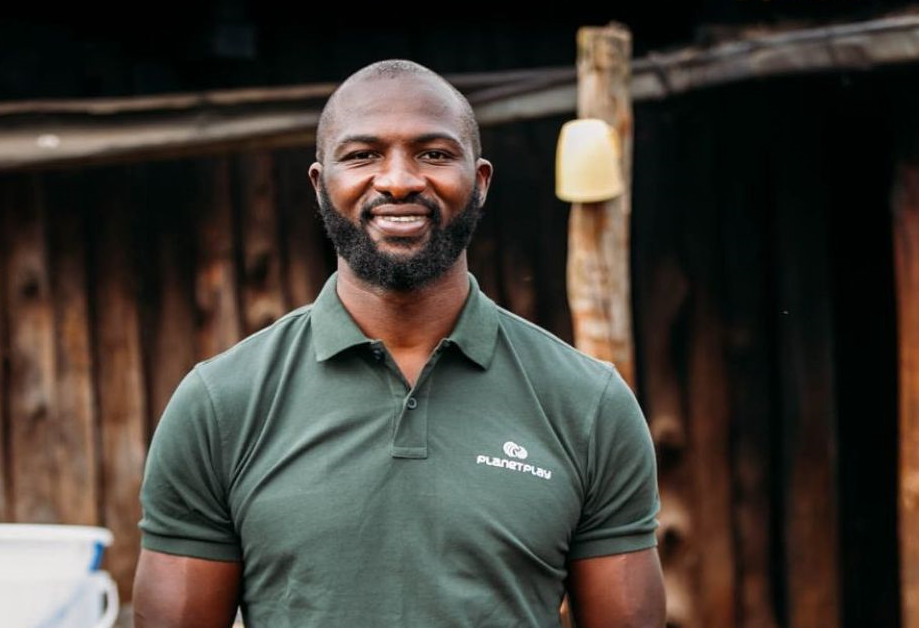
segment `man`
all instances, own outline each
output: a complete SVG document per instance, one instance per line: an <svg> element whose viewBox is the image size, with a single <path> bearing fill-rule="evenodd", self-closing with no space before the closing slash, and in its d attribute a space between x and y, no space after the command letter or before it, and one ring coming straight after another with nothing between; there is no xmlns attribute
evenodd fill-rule
<svg viewBox="0 0 919 628"><path fill-rule="evenodd" d="M326 229L338 252L338 267L314 303L297 309L221 354L198 364L182 381L165 410L150 448L143 489L142 549L134 589L136 628L227 627L239 603L248 628L493 626L502 628L559 626L558 607L567 590L579 628L663 626L663 589L654 533L659 502L653 448L640 407L616 370L494 304L468 271L465 250L481 213L492 177L492 164L482 158L477 126L467 100L438 75L410 61L392 60L369 65L344 81L324 108L317 132L317 161L308 169Z"/></svg>

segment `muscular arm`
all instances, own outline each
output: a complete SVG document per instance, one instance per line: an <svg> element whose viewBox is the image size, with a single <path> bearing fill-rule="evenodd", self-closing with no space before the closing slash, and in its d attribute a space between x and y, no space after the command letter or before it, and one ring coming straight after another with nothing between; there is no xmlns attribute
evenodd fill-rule
<svg viewBox="0 0 919 628"><path fill-rule="evenodd" d="M242 568L240 562L215 561L168 554L142 549L135 577L133 597L134 628L227 628L232 625L237 609Z"/></svg>
<svg viewBox="0 0 919 628"><path fill-rule="evenodd" d="M662 574L656 547L639 551L572 561L569 566L568 590L571 600L571 607L578 628L663 628L665 620L665 599Z"/></svg>

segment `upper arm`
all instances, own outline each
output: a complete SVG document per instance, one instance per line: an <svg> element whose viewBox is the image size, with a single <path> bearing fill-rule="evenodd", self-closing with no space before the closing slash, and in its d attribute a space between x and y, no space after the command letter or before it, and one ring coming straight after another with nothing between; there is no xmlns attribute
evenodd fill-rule
<svg viewBox="0 0 919 628"><path fill-rule="evenodd" d="M143 515L139 525L142 533L140 554L133 592L135 623L138 628L226 628L233 623L240 591L242 549L228 501L226 468L223 462L224 447L213 400L201 375L193 369L180 383L166 407L154 434L147 457L140 497Z"/></svg>
<svg viewBox="0 0 919 628"><path fill-rule="evenodd" d="M646 420L636 398L619 373L614 370L598 400L587 442L582 511L571 540L568 555L568 561L640 551L656 546L657 515L660 508L655 450Z"/></svg>
<svg viewBox="0 0 919 628"><path fill-rule="evenodd" d="M568 586L572 611L578 628L662 628L665 621L665 596L661 569L656 548L571 561L569 565Z"/></svg>
<svg viewBox="0 0 919 628"><path fill-rule="evenodd" d="M227 628L232 625L237 609L242 569L239 561L220 561L173 555L142 548L135 577L133 596L134 628Z"/></svg>

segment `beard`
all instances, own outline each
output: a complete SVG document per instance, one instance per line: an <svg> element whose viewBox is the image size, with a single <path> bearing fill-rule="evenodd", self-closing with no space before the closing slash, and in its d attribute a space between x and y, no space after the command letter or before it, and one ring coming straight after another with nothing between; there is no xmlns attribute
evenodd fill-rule
<svg viewBox="0 0 919 628"><path fill-rule="evenodd" d="M477 181L465 206L447 225L441 227L442 213L436 204L416 194L411 195L399 203L421 204L431 210L429 237L423 248L414 254L399 255L381 251L369 235L368 224L373 217L371 210L378 205L391 203L390 199L382 198L363 207L360 214L360 225L355 225L334 206L320 177L319 194L319 213L322 218L325 230L339 256L345 260L355 275L368 283L388 290L407 291L419 288L442 276L452 266L467 247L482 215L479 187ZM386 237L387 242L408 246L417 241L417 237L394 237Z"/></svg>

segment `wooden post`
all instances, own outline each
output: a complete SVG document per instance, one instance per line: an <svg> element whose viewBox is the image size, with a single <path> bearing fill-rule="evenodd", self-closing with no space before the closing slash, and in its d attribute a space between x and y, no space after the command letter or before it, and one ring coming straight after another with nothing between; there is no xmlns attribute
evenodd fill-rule
<svg viewBox="0 0 919 628"><path fill-rule="evenodd" d="M613 362L629 384L635 384L629 276L629 230L632 130L632 112L629 91L630 78L631 34L624 26L612 23L605 27L586 27L579 29L577 37L578 59L578 118L602 118L616 127L621 141L621 162L625 192L607 203L572 204L569 227L568 292L572 316L575 344L581 350L600 359Z"/></svg>
<svg viewBox="0 0 919 628"><path fill-rule="evenodd" d="M919 164L900 164L898 169L893 211L893 228L898 324L899 400L899 434L900 450L898 491L901 586L902 597L901 610L901 628L919 628Z"/></svg>
<svg viewBox="0 0 919 628"><path fill-rule="evenodd" d="M611 23L605 27L583 27L577 33L578 97L577 113L579 118L600 118L615 126L620 139L622 178L625 184L623 194L609 201L598 203L573 203L570 216L567 279L575 345L587 354L614 363L625 380L634 388L635 380L629 282L629 229L632 129L632 114L629 90L630 80L631 34L624 25ZM567 603L562 603L563 624L571 626Z"/></svg>

